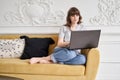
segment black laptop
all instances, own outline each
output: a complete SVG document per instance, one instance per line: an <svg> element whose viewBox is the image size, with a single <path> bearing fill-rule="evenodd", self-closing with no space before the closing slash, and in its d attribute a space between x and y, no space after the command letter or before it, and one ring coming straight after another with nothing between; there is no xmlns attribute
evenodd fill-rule
<svg viewBox="0 0 120 80"><path fill-rule="evenodd" d="M71 33L71 37L70 42L69 49L83 49L94 48L98 47L99 40L100 36L101 30L85 30L81 31L72 31Z"/></svg>

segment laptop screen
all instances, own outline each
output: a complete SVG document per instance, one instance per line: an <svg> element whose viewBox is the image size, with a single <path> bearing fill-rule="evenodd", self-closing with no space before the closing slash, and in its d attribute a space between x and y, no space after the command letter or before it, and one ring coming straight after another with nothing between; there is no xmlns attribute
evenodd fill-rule
<svg viewBox="0 0 120 80"><path fill-rule="evenodd" d="M71 34L70 44L69 49L81 49L94 48L98 47L99 40L100 36L101 30L84 30L82 31L72 31Z"/></svg>

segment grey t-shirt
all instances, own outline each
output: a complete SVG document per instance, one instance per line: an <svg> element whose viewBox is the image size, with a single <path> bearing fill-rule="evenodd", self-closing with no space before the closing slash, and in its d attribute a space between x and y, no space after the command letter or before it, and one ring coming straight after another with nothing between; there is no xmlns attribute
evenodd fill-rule
<svg viewBox="0 0 120 80"><path fill-rule="evenodd" d="M65 26L62 26L59 31L59 38L63 38L65 42L68 41L69 42L70 41L71 33L71 29L70 31L69 27ZM84 26L80 24L76 26L75 31L84 30L86 30L85 26Z"/></svg>

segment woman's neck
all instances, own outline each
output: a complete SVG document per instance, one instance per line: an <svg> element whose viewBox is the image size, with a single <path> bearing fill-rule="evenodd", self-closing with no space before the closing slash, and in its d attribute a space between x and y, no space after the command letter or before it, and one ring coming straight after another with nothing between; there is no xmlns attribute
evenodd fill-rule
<svg viewBox="0 0 120 80"><path fill-rule="evenodd" d="M70 28L71 30L75 30L75 29L77 25L78 24L72 24Z"/></svg>

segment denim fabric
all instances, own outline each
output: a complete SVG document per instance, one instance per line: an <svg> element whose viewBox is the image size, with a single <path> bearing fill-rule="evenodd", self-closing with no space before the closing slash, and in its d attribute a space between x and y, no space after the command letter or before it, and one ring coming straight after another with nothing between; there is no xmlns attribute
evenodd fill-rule
<svg viewBox="0 0 120 80"><path fill-rule="evenodd" d="M66 64L72 64L72 65L85 64L86 63L86 59L85 55L81 54L79 54L74 58L63 63Z"/></svg>
<svg viewBox="0 0 120 80"><path fill-rule="evenodd" d="M54 53L52 55L51 53L51 58L54 63L68 64L85 64L86 60L85 56L81 54L77 54L79 53L74 50L70 50L66 48L61 48L59 47L58 49L58 47L54 49Z"/></svg>

